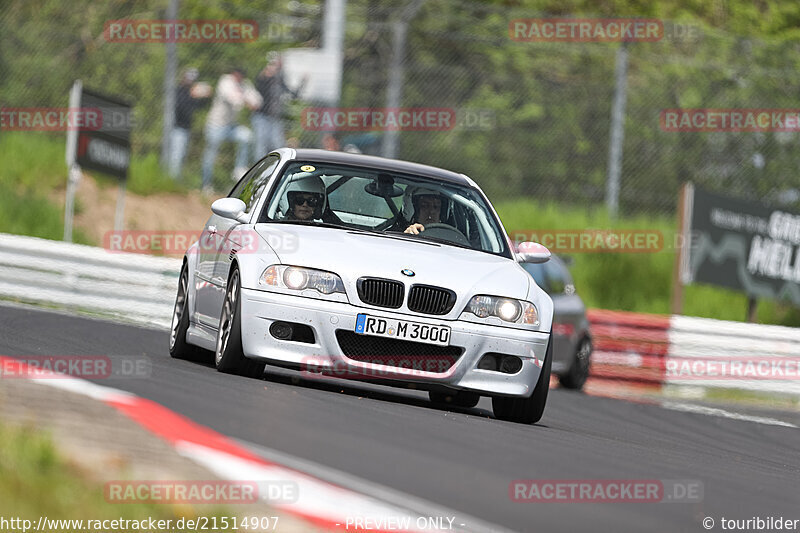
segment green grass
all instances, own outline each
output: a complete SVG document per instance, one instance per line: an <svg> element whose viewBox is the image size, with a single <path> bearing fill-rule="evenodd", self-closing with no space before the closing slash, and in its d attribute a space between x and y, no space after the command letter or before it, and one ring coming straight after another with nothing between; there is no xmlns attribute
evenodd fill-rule
<svg viewBox="0 0 800 533"><path fill-rule="evenodd" d="M20 186L34 187L42 192L65 186L67 172L65 160L66 140L65 134L21 132L1 132L0 137L0 161L3 165L0 169L0 182ZM181 192L186 190L185 186L172 180L160 167L157 154L151 153L145 156L134 156L131 161L127 186L128 190L136 194L145 195L164 192ZM116 185L118 180L91 171L92 176L105 185Z"/></svg>
<svg viewBox="0 0 800 533"><path fill-rule="evenodd" d="M65 138L63 134L16 132L3 132L0 136L0 232L28 235L42 238L59 240L63 238L64 205L57 205L49 196L52 190L66 187ZM156 155L132 158L128 190L137 194L144 195L162 192L183 192L187 189L161 172ZM92 174L102 187L116 187L118 182L115 178L96 174ZM97 244L88 239L82 232L76 229L73 233L74 243ZM76 201L76 213L80 211L80 204Z"/></svg>
<svg viewBox="0 0 800 533"><path fill-rule="evenodd" d="M65 186L67 172L65 160L66 134L35 132L0 132L0 183L10 183L16 186L24 185L46 191ZM187 154L181 181L174 180L161 168L158 153L152 152L144 155L134 154L130 165L127 190L136 194L145 195L169 192L181 193L201 186L200 163L203 148L202 135L195 133ZM225 143L218 154L213 181L220 190L228 190L232 185L229 172L233 167L233 149L229 143ZM86 171L103 186L117 186L118 182L116 178L92 171Z"/></svg>
<svg viewBox="0 0 800 533"><path fill-rule="evenodd" d="M5 183L0 182L0 232L27 235L50 239L61 239L63 235L63 208L58 207L45 197L30 190L14 189Z"/></svg>
<svg viewBox="0 0 800 533"><path fill-rule="evenodd" d="M670 285L673 254L664 252L652 253L591 253L571 254L572 270L576 287L588 306L658 313L667 313L669 309ZM633 218L612 221L603 210L589 210L553 204L538 205L527 200L519 200L510 202L501 202L496 206L506 229L513 238L516 232L528 233L532 230L545 230L594 228L601 229L618 228L622 229L647 230L653 229L661 231L665 238L673 233L669 219Z"/></svg>
<svg viewBox="0 0 800 533"><path fill-rule="evenodd" d="M76 469L59 456L52 442L47 435L29 428L18 428L0 424L0 516L7 518L18 517L33 520L35 525L38 517L45 516L51 519L112 519L116 518L141 519L150 516L156 519L173 519L177 516L173 505L158 505L146 503L114 504L106 502L102 483L89 481Z"/></svg>
<svg viewBox="0 0 800 533"><path fill-rule="evenodd" d="M776 408L796 409L800 408L800 398L791 395L736 389L709 387L705 389L704 399L709 401L727 404L736 403L746 404Z"/></svg>
<svg viewBox="0 0 800 533"><path fill-rule="evenodd" d="M32 186L24 185L14 186L0 178L0 232L30 236L54 240L62 240L64 231L64 211L63 206L57 205L49 198ZM73 229L73 243L97 245L89 238L80 229ZM76 201L76 212L80 211Z"/></svg>
<svg viewBox="0 0 800 533"><path fill-rule="evenodd" d="M47 192L58 186L63 186L66 181L65 145L66 141L64 135L56 135L44 133L0 132L0 184L5 184L11 186L33 188L40 192Z"/></svg>

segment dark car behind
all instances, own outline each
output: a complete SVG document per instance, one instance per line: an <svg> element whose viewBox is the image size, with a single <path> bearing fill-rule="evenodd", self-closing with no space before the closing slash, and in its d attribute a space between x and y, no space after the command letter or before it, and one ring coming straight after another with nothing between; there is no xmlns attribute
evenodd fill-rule
<svg viewBox="0 0 800 533"><path fill-rule="evenodd" d="M585 306L581 298L577 293L572 278L564 261L553 255L549 261L540 264L526 263L521 265L534 278L537 284L551 296L554 306L553 332L554 338L554 347L552 367L552 373L558 376L561 385L567 388L581 390L589 374L592 346L590 328Z"/></svg>

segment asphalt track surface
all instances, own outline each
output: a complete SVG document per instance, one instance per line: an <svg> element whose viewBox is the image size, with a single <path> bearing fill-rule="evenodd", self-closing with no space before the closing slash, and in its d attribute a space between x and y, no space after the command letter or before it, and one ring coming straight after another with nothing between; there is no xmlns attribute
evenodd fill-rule
<svg viewBox="0 0 800 533"><path fill-rule="evenodd" d="M168 356L166 332L36 310L0 306L0 355L70 355L147 356L152 362L151 378L97 380L101 384L126 390L159 403L223 434L316 463L515 531L706 531L701 522L706 516L715 519L714 530L721 530L720 519L767 517L800 518L800 429L675 411L652 405L591 396L553 389L542 423L530 427L492 419L489 400L485 399L473 410L435 408L423 392L330 380L291 379L299 374L269 371L261 380L221 374L209 365L173 360ZM622 479L695 480L703 483L702 503L521 503L510 500L509 485L516 479Z"/></svg>

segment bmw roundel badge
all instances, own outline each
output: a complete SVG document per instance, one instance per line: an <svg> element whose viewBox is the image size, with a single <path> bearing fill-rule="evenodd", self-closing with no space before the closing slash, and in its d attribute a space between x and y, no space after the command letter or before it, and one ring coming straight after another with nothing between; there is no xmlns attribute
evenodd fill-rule
<svg viewBox="0 0 800 533"><path fill-rule="evenodd" d="M415 272L413 270L409 269L404 269L400 271L402 272L401 273L406 276L411 277L415 276Z"/></svg>

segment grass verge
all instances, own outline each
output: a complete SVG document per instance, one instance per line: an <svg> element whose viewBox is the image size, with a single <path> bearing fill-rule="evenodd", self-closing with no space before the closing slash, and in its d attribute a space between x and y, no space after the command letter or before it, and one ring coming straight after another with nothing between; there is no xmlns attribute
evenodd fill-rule
<svg viewBox="0 0 800 533"><path fill-rule="evenodd" d="M122 519L139 520L149 517L156 519L173 519L180 515L175 513L176 508L171 505L158 505L146 503L112 504L105 501L103 485L86 479L76 468L59 456L50 438L45 434L31 428L21 428L0 423L0 516L7 518L16 517L32 520L35 526L39 517L51 519ZM74 527L64 527L58 531L80 530Z"/></svg>
<svg viewBox="0 0 800 533"><path fill-rule="evenodd" d="M65 186L67 173L65 160L66 140L64 133L1 132L0 137L0 160L2 164L0 171L0 182L15 187L23 186L43 193ZM161 169L157 154L153 153L144 156L134 156L131 160L127 185L129 191L137 194L144 195L167 192L181 192L186 190L185 186L173 180ZM116 179L95 173L90 173L102 183L117 185Z"/></svg>

